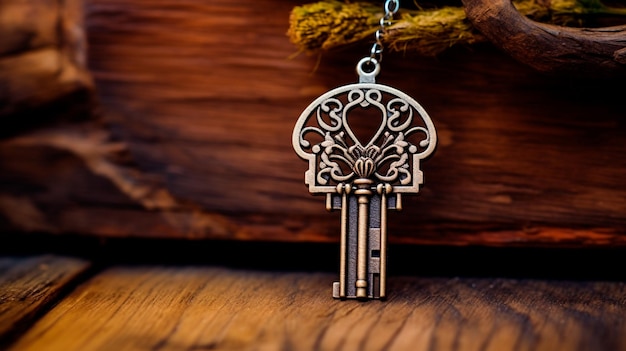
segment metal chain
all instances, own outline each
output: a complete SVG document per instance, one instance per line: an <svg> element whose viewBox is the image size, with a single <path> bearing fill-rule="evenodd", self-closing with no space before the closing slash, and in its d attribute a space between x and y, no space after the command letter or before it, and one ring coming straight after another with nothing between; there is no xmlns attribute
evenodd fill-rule
<svg viewBox="0 0 626 351"><path fill-rule="evenodd" d="M400 6L400 0L385 0L384 7L384 14L380 21L380 27L375 33L375 37L376 41L373 45L370 51L370 61L374 61L379 63L382 61L383 45L382 41L386 31L387 27L392 26L392 20L394 16L398 11Z"/></svg>

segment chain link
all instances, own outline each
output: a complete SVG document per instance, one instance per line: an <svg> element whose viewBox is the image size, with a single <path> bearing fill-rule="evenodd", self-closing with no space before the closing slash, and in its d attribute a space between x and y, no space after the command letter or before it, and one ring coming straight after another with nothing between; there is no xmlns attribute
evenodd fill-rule
<svg viewBox="0 0 626 351"><path fill-rule="evenodd" d="M379 63L382 61L383 45L383 38L385 34L387 28L392 25L392 20L394 16L398 11L400 6L400 0L385 0L384 7L384 14L380 21L380 27L375 33L375 37L376 41L373 45L370 51L370 61L374 60Z"/></svg>

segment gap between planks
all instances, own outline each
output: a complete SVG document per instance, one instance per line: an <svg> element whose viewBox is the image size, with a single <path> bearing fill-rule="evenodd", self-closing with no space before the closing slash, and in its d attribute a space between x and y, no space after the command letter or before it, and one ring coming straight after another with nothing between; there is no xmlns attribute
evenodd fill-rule
<svg viewBox="0 0 626 351"><path fill-rule="evenodd" d="M48 308L84 274L91 266L89 262L81 259L51 255L43 255L39 256L24 256L0 257L0 346L7 344L30 324Z"/></svg>

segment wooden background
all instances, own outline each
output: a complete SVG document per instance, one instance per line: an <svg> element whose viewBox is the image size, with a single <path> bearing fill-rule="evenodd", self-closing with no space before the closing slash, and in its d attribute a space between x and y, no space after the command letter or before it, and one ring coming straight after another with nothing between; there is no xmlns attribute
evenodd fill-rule
<svg viewBox="0 0 626 351"><path fill-rule="evenodd" d="M74 122L40 122L49 109L30 116L32 123L0 140L0 226L4 233L25 232L92 235L106 237L138 237L333 242L338 240L339 214L325 212L323 198L310 196L303 182L306 164L291 149L291 131L300 112L318 95L337 86L357 81L353 66L370 50L366 44L317 57L298 55L286 35L290 10L301 2L269 0L181 0L85 0L83 5L71 1L61 6L84 6L84 24L76 19L73 30L84 30L86 64L95 82L93 109ZM463 245L589 247L626 245L626 113L620 79L583 79L576 76L547 76L519 63L491 45L454 48L437 58L416 57L410 53L386 54L378 81L405 91L423 105L433 119L441 141L435 155L423 165L425 185L419 196L405 196L405 211L391 214L390 237L392 243ZM90 97L92 87L83 84Z"/></svg>

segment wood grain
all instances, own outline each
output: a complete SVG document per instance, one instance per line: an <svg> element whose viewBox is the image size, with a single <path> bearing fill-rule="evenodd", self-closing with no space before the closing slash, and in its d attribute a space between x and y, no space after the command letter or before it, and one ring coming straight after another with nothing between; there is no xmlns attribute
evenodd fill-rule
<svg viewBox="0 0 626 351"><path fill-rule="evenodd" d="M550 281L523 279L486 279L450 277L392 277L389 282L392 293L387 302L336 301L330 297L330 285L335 276L324 273L288 273L203 267L119 266L103 272L77 289L40 320L13 346L12 350L93 350L104 349L127 350L451 350L626 350L626 342L623 337L626 327L626 284L619 282L587 281Z"/></svg>
<svg viewBox="0 0 626 351"><path fill-rule="evenodd" d="M65 288L90 266L86 260L51 255L28 257L0 257L0 345L30 323L44 308L49 307L50 302Z"/></svg>
<svg viewBox="0 0 626 351"><path fill-rule="evenodd" d="M206 3L190 0L176 3L177 12L167 12L168 6L156 7L150 2L135 0L132 7L125 2L91 0L87 17L91 62L104 107L111 113L109 120L127 143L141 171L157 176L174 197L197 204L204 210L238 215L231 217L236 224L240 214L314 216L309 222L323 221L327 232L334 232L336 218L323 214L323 199L311 197L302 183L306 164L296 158L289 142L296 117L319 94L338 85L355 82L354 65L368 49L346 51L340 56L325 56L314 73L315 58L302 56L289 60L294 51L285 34L291 3L232 1ZM430 112L442 140L434 157L424 164L425 188L418 198L408 196L404 214L396 217L394 232L411 237L429 234L428 225L486 226L513 231L526 227L614 228L621 232L626 226L626 182L622 118L626 113L617 96L601 82L577 82L547 78L522 67L509 58L494 51L462 52L437 60L387 55L379 81L410 93ZM271 8L272 15L262 15Z"/></svg>

